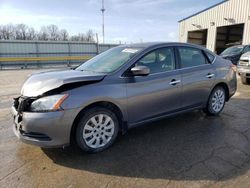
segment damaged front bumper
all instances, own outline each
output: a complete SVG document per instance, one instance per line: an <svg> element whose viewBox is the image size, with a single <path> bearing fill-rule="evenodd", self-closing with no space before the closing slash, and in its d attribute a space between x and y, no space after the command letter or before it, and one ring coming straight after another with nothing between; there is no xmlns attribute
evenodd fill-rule
<svg viewBox="0 0 250 188"><path fill-rule="evenodd" d="M11 109L14 121L13 130L16 136L23 142L41 147L62 147L70 144L70 137L71 129L73 122L75 118L75 114L77 114L76 109L60 111L52 112L45 112L41 113L33 112L25 112L19 113L14 105Z"/></svg>

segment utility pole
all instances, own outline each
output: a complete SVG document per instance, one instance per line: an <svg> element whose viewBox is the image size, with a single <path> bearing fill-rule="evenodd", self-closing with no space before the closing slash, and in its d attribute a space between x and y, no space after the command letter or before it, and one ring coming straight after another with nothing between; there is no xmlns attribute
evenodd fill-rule
<svg viewBox="0 0 250 188"><path fill-rule="evenodd" d="M96 42L97 40L96 44L97 50L97 54L101 53L100 52L99 47L99 40L98 33L96 33Z"/></svg>
<svg viewBox="0 0 250 188"><path fill-rule="evenodd" d="M104 15L105 11L104 4L104 0L102 0L102 10L101 8L102 16L102 31L103 39L103 43L105 43L105 33L104 28L105 30L104 19Z"/></svg>

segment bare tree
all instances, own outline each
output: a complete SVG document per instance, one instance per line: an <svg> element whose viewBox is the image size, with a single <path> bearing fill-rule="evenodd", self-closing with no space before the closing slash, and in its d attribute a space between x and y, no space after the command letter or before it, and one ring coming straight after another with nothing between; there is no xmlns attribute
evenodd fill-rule
<svg viewBox="0 0 250 188"><path fill-rule="evenodd" d="M40 30L39 34L38 35L38 39L40 40L44 40L45 41L49 40L49 35L47 31L47 27L43 26Z"/></svg>
<svg viewBox="0 0 250 188"><path fill-rule="evenodd" d="M78 34L79 38L79 41L86 41L86 35L84 33L80 33Z"/></svg>
<svg viewBox="0 0 250 188"><path fill-rule="evenodd" d="M17 25L16 25L14 29L15 31L15 39L18 40L26 40L27 38L27 34L28 26L24 24L19 24Z"/></svg>
<svg viewBox="0 0 250 188"><path fill-rule="evenodd" d="M9 25L5 25L1 27L0 34L2 39L7 40L13 40L14 38L14 30L15 30L13 25L11 24L7 24Z"/></svg>
<svg viewBox="0 0 250 188"><path fill-rule="evenodd" d="M79 35L72 35L70 38L71 41L80 41L80 39Z"/></svg>
<svg viewBox="0 0 250 188"><path fill-rule="evenodd" d="M49 40L54 40L55 41L59 40L60 37L59 30L58 26L54 25L51 25L47 26L47 31L49 35Z"/></svg>
<svg viewBox="0 0 250 188"><path fill-rule="evenodd" d="M88 30L86 33L86 41L89 42L95 42L94 37L94 32L92 30Z"/></svg>
<svg viewBox="0 0 250 188"><path fill-rule="evenodd" d="M1 24L0 27L0 40L3 40L2 29L3 31L3 26Z"/></svg>
<svg viewBox="0 0 250 188"><path fill-rule="evenodd" d="M33 27L30 27L27 32L27 40L34 40L38 39L37 34L37 33Z"/></svg>
<svg viewBox="0 0 250 188"><path fill-rule="evenodd" d="M58 26L54 25L45 26L41 27L40 31L38 32L32 27L30 27L24 24L20 24L16 25L9 24L7 25L0 25L0 40L37 40L35 39L47 41L45 40L51 40L58 41L56 40L66 41L70 40L74 41L95 42L94 38L94 34L92 30L89 30L85 33L78 33L80 34L70 36L67 30L65 29L59 29Z"/></svg>
<svg viewBox="0 0 250 188"><path fill-rule="evenodd" d="M64 41L68 41L69 39L69 35L66 29L62 29L61 31L60 29L60 40Z"/></svg>

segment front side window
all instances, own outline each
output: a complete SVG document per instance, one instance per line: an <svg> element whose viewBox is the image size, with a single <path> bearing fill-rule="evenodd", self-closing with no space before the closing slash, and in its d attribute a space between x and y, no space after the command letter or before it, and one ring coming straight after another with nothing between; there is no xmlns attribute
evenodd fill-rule
<svg viewBox="0 0 250 188"><path fill-rule="evenodd" d="M110 73L116 70L127 62L142 50L142 48L121 47L120 47L116 47L109 50L96 56L88 61L79 66L76 70L85 71L90 71L100 73Z"/></svg>
<svg viewBox="0 0 250 188"><path fill-rule="evenodd" d="M170 71L175 69L175 61L173 48L162 48L153 51L146 55L141 59L138 61L136 65L139 66L144 65L142 66L147 66L150 70L150 74L163 72Z"/></svg>
<svg viewBox="0 0 250 188"><path fill-rule="evenodd" d="M179 47L178 49L180 57L181 68L186 68L198 66L202 65L207 64L207 63L206 59L201 50L193 48L185 47Z"/></svg>

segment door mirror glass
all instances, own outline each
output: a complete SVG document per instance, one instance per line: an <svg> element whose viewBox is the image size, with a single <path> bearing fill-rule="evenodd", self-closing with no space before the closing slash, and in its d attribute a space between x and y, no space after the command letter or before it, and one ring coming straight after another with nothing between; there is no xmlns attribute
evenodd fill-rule
<svg viewBox="0 0 250 188"><path fill-rule="evenodd" d="M135 76L146 76L150 74L150 69L146 66L136 66L132 68L131 69L132 75Z"/></svg>

